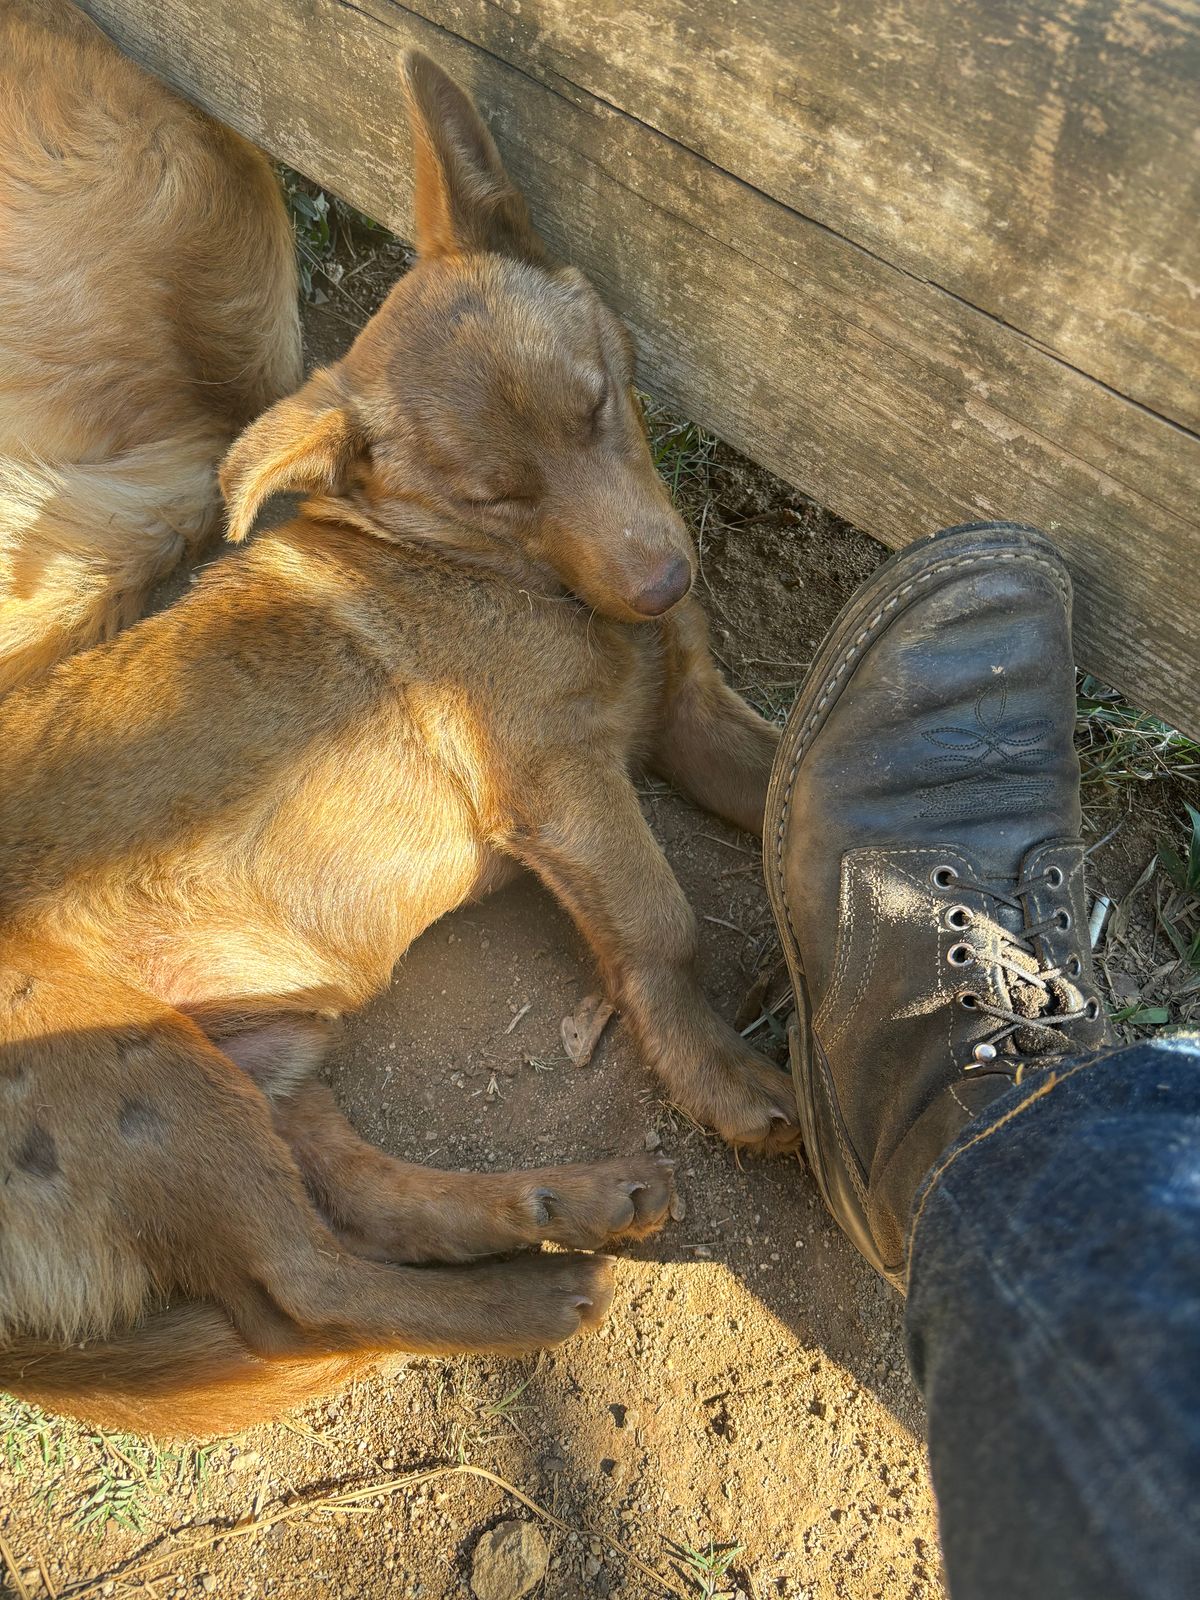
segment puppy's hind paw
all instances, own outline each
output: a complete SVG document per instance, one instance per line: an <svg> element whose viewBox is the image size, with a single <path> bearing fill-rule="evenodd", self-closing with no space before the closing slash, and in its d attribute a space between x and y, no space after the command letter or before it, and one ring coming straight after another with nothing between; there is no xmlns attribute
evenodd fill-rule
<svg viewBox="0 0 1200 1600"><path fill-rule="evenodd" d="M579 1249L596 1249L621 1238L641 1238L660 1229L668 1216L673 1193L672 1163L660 1157L647 1155L586 1166L565 1167L536 1174L526 1197L542 1239Z"/></svg>

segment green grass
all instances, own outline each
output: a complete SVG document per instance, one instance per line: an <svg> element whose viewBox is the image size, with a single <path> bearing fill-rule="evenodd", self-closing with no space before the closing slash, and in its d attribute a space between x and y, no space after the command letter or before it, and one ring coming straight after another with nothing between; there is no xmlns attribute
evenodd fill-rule
<svg viewBox="0 0 1200 1600"><path fill-rule="evenodd" d="M0 1392L0 1460L12 1477L29 1485L35 1497L49 1509L59 1493L70 1452L87 1486L71 1517L76 1527L101 1537L110 1523L133 1532L142 1532L152 1519L155 1500L171 1493L189 1480L202 1495L208 1476L209 1459L214 1446L165 1448L149 1440L122 1433L85 1430L66 1420L49 1416L34 1406Z"/></svg>
<svg viewBox="0 0 1200 1600"><path fill-rule="evenodd" d="M1100 956L1101 967L1126 984L1111 1012L1112 1022L1140 1035L1193 1024L1200 1010L1200 811L1179 792L1195 785L1200 797L1200 744L1156 716L1141 712L1089 675L1078 679L1076 746L1080 757L1084 804L1099 832L1108 827L1114 814L1131 815L1142 791L1164 830L1178 818L1173 838L1159 837L1156 850L1133 889L1115 909Z"/></svg>
<svg viewBox="0 0 1200 1600"><path fill-rule="evenodd" d="M651 455L657 469L674 497L687 488L707 490L719 441L694 423L681 419L644 393L638 393L650 440Z"/></svg>
<svg viewBox="0 0 1200 1600"><path fill-rule="evenodd" d="M382 240L390 237L382 226L288 168L279 168L285 199L296 239L297 267L302 295L307 302L320 303L328 298L327 289L338 287L344 271L336 258L339 239L344 236L355 238L368 233Z"/></svg>
<svg viewBox="0 0 1200 1600"><path fill-rule="evenodd" d="M29 1482L37 1497L48 1507L54 1500L65 1456L62 1427L56 1420L48 1417L37 1407L0 1392L0 1460L13 1479Z"/></svg>
<svg viewBox="0 0 1200 1600"><path fill-rule="evenodd" d="M482 1407L481 1416L489 1422L510 1418L516 1402L529 1386L535 1374L531 1373L527 1378L517 1384L496 1400L487 1403Z"/></svg>
<svg viewBox="0 0 1200 1600"><path fill-rule="evenodd" d="M142 1532L152 1514L154 1500L173 1492L189 1479L203 1497L213 1445L198 1447L164 1447L151 1440L124 1433L99 1432L90 1436L100 1456L91 1486L75 1517L80 1530L91 1530L100 1538L110 1522L131 1531Z"/></svg>
<svg viewBox="0 0 1200 1600"><path fill-rule="evenodd" d="M110 1522L129 1531L142 1532L151 1513L153 1499L167 1490L182 1460L182 1452L161 1449L152 1442L121 1434L99 1433L94 1436L99 1458L88 1491L76 1514L76 1524L81 1531L92 1531L99 1539Z"/></svg>
<svg viewBox="0 0 1200 1600"><path fill-rule="evenodd" d="M1077 691L1077 744L1084 786L1101 786L1110 790L1126 784L1139 784L1167 777L1200 781L1200 744L1186 737L1161 719L1131 707L1116 691L1106 688L1090 675L1079 676Z"/></svg>
<svg viewBox="0 0 1200 1600"><path fill-rule="evenodd" d="M1167 841L1160 841L1157 858L1166 882L1159 887L1155 908L1158 923L1181 963L1194 972L1200 972L1200 811L1184 801L1187 823L1186 843L1182 852Z"/></svg>
<svg viewBox="0 0 1200 1600"><path fill-rule="evenodd" d="M292 173L284 173L285 196L295 235L297 254L297 268L303 297L308 301L314 298L313 271L321 270L332 249L333 234L330 219L330 203L323 191L315 190Z"/></svg>
<svg viewBox="0 0 1200 1600"><path fill-rule="evenodd" d="M693 1593L705 1600L727 1600L734 1592L732 1568L744 1553L745 1547L737 1543L715 1544L710 1539L706 1549L700 1550L687 1545L666 1541L673 1558L672 1564L677 1574Z"/></svg>

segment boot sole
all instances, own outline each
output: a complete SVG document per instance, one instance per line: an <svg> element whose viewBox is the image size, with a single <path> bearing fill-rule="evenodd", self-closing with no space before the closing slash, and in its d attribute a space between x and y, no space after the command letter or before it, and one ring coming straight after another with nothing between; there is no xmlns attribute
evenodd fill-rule
<svg viewBox="0 0 1200 1600"><path fill-rule="evenodd" d="M839 1222L816 1133L811 1006L801 955L788 910L783 878L783 850L789 800L800 763L844 689L853 681L854 669L873 642L911 602L920 599L941 574L976 560L1014 559L1033 554L1049 558L1070 583L1057 548L1039 529L1016 523L994 522L952 526L889 557L854 595L839 614L819 648L785 725L768 790L763 833L764 878L792 984L796 1012L788 1028L790 1062L802 1139L809 1164L828 1209ZM894 1276L883 1261L864 1247L869 1236L865 1216L854 1240L881 1275Z"/></svg>

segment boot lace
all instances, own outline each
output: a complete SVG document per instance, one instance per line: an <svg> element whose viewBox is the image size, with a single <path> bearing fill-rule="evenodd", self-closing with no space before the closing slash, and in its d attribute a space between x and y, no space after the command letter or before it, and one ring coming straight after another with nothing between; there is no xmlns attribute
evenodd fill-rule
<svg viewBox="0 0 1200 1600"><path fill-rule="evenodd" d="M1055 866L1015 882L1011 892L961 875L954 866L937 867L931 877L938 888L972 891L999 907L1009 908L1020 916L1021 926L1015 931L996 921L1001 937L1000 953L992 958L1005 971L1010 997L1019 997L1021 1007L1007 1006L967 988L957 995L959 1005L994 1019L998 1026L976 1042L967 1069L1015 1067L1018 1071L1029 1056L1043 1066L1049 1057L1061 1057L1071 1050L1070 1030L1075 1023L1095 1020L1100 1010L1098 999L1084 997L1075 985L1084 968L1079 956L1073 955L1060 965L1050 965L1039 957L1037 939L1051 930L1066 932L1072 925L1071 913L1063 907L1039 920L1029 920L1025 895L1043 883L1057 889L1065 882L1062 870ZM974 946L965 940L951 948L948 957L951 965L969 967L978 956ZM953 906L946 916L947 927L957 930L969 929L974 915L967 906Z"/></svg>

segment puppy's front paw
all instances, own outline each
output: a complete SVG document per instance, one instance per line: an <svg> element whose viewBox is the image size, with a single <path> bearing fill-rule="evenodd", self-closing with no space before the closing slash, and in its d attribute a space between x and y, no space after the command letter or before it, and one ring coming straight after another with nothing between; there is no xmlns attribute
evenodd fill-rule
<svg viewBox="0 0 1200 1600"><path fill-rule="evenodd" d="M689 1087L694 1090L680 1106L697 1120L717 1131L731 1146L765 1155L785 1154L799 1148L801 1135L789 1076L734 1036L735 1042L728 1043L705 1062L701 1071L692 1075Z"/></svg>

